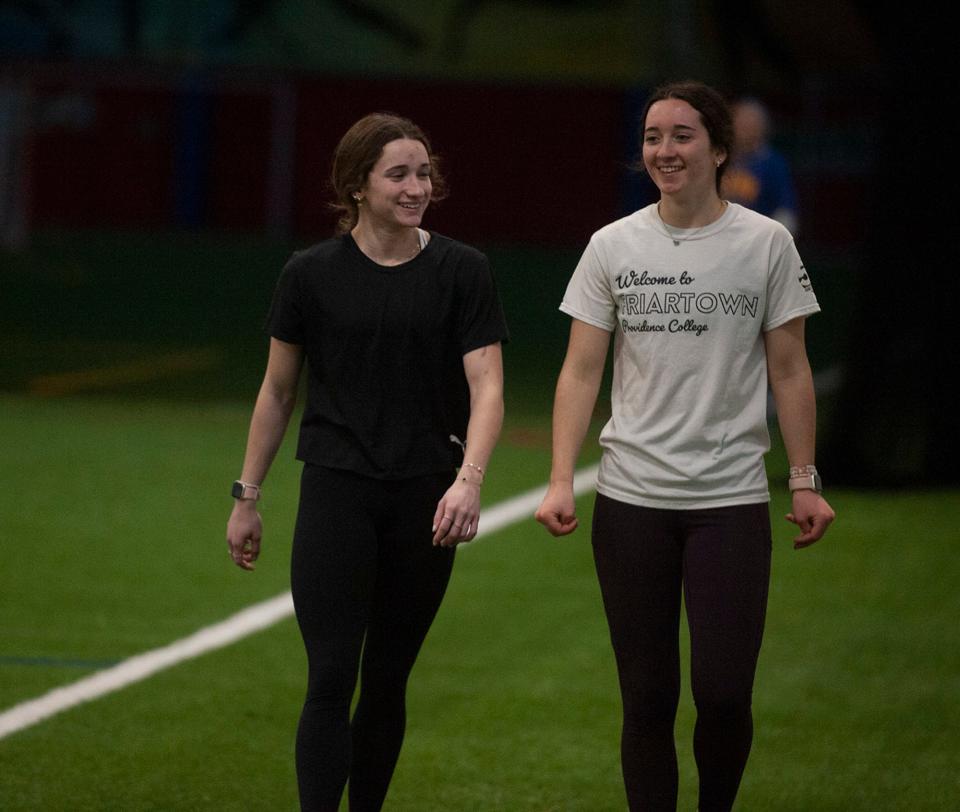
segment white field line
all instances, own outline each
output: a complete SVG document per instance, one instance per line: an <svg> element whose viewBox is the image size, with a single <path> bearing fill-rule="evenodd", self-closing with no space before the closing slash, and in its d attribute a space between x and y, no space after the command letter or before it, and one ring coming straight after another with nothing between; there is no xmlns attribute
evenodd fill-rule
<svg viewBox="0 0 960 812"><path fill-rule="evenodd" d="M293 605L290 591L253 605L220 622L204 628L169 645L140 654L68 685L54 689L37 698L20 703L0 713L0 739L32 726L63 711L114 692L182 662L231 644L247 636L267 628L293 614ZM531 517L546 491L546 486L541 486L500 503L482 513L477 539L517 522ZM574 483L575 494L582 495L594 488L598 467L593 466L577 472Z"/></svg>

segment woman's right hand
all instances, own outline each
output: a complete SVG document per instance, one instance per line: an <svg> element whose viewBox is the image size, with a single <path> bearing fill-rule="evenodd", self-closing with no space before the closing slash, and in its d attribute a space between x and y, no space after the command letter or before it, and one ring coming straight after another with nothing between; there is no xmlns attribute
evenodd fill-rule
<svg viewBox="0 0 960 812"><path fill-rule="evenodd" d="M576 508L572 482L557 482L551 483L545 496L535 515L536 520L545 526L550 533L555 536L567 535L576 530L578 523L575 513Z"/></svg>
<svg viewBox="0 0 960 812"><path fill-rule="evenodd" d="M259 556L262 533L262 520L256 509L254 500L236 500L234 507L227 525L227 540L229 553L236 565L246 570L251 571L255 569L255 562Z"/></svg>

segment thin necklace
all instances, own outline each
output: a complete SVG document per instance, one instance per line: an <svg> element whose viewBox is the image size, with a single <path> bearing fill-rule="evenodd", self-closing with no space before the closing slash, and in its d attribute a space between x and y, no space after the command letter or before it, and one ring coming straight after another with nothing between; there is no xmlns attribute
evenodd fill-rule
<svg viewBox="0 0 960 812"><path fill-rule="evenodd" d="M350 232L356 246L369 258L378 264L390 267L397 265L401 265L411 261L420 254L425 247L428 241L424 230L417 228L417 240L412 254L406 258L394 263L381 263L365 250L361 246L356 233Z"/></svg>
<svg viewBox="0 0 960 812"><path fill-rule="evenodd" d="M676 248L683 242L695 239L701 231L716 222L719 217L723 215L727 207L727 200L721 200L721 206L720 215L712 221L692 230L685 229L682 231L689 232L682 236L674 231L672 227L664 221L660 213L660 200L657 204L657 211L658 219L663 229L666 236L671 240Z"/></svg>

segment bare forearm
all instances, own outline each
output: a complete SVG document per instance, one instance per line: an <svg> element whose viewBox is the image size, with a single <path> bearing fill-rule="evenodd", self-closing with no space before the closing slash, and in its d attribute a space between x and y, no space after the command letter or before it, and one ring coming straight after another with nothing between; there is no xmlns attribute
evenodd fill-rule
<svg viewBox="0 0 960 812"><path fill-rule="evenodd" d="M535 516L553 536L567 535L575 531L578 525L573 487L574 470L579 452L588 429L601 382L610 333L599 328L575 319L571 322L570 337L566 354L556 387L553 414L553 452L549 488Z"/></svg>
<svg viewBox="0 0 960 812"><path fill-rule="evenodd" d="M474 468L473 480L477 475L481 480L501 431L504 413L502 351L499 342L478 348L464 355L463 363L470 394L470 411L465 442L464 468Z"/></svg>
<svg viewBox="0 0 960 812"><path fill-rule="evenodd" d="M264 480L282 441L295 404L295 395L272 390L268 385L264 384L261 389L256 402L249 430L241 478L246 482L260 484Z"/></svg>
<svg viewBox="0 0 960 812"><path fill-rule="evenodd" d="M816 407L814 387L809 365L787 377L777 380L771 380L771 386L777 411L778 422L790 465L799 466L815 464Z"/></svg>
<svg viewBox="0 0 960 812"><path fill-rule="evenodd" d="M241 477L244 482L258 486L263 482L280 445L295 404L298 380L303 360L303 348L271 337L267 367L251 419ZM262 522L253 499L236 499L227 527L227 541L235 564L246 570L253 570L260 552L262 536Z"/></svg>
<svg viewBox="0 0 960 812"><path fill-rule="evenodd" d="M470 393L470 408L463 462L460 473L439 501L433 519L433 544L443 546L451 546L474 539L479 529L480 491L488 462L500 433L503 417L503 378L501 348L499 344L491 344L464 354L463 362Z"/></svg>
<svg viewBox="0 0 960 812"><path fill-rule="evenodd" d="M554 482L572 482L577 458L588 429L599 390L602 374L602 368L583 375L578 375L564 367L558 379L553 410L553 453L550 480Z"/></svg>
<svg viewBox="0 0 960 812"><path fill-rule="evenodd" d="M471 396L470 416L467 429L464 463L470 463L485 471L501 431L504 413L502 386L494 384L486 386Z"/></svg>

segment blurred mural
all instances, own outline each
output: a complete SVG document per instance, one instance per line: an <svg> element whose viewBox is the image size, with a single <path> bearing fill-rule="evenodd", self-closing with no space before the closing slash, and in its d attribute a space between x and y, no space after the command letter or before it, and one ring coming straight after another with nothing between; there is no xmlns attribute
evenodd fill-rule
<svg viewBox="0 0 960 812"><path fill-rule="evenodd" d="M403 3L371 0L216 0L210 2L142 0L101 0L48 2L28 1L5 3L0 19L4 33L0 45L4 50L30 56L107 59L134 57L158 62L217 65L253 65L338 73L368 72L380 75L441 76L460 79L562 79L629 82L652 71L654 26L636 27L637 4L626 0L542 0L535 2L488 0L408 0Z"/></svg>

